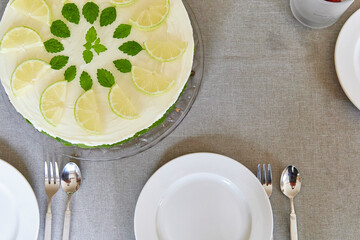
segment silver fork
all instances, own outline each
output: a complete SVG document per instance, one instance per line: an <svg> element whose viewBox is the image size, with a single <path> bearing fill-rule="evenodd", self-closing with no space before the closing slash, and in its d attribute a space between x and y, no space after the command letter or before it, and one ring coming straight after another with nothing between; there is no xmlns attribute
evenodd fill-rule
<svg viewBox="0 0 360 240"><path fill-rule="evenodd" d="M46 215L45 230L44 239L46 240L50 240L51 238L51 223L52 219L51 206L51 202L52 198L58 190L60 186L60 181L58 165L56 161L45 161L45 189L46 193L48 196L48 207Z"/></svg>
<svg viewBox="0 0 360 240"><path fill-rule="evenodd" d="M272 192L272 173L271 166L272 165L268 164L268 169L266 172L266 168L265 164L262 165L262 169L261 166L261 164L258 164L257 177L261 183L267 194L270 199ZM262 171L262 175L261 173Z"/></svg>
<svg viewBox="0 0 360 240"><path fill-rule="evenodd" d="M261 164L258 164L257 177L260 182L265 190L269 198L271 198L270 197L272 193L272 173L271 166L272 165L268 164L268 169L266 172L266 166L267 165L263 164L261 169ZM273 240L273 232L270 239ZM260 173L263 172L263 174Z"/></svg>

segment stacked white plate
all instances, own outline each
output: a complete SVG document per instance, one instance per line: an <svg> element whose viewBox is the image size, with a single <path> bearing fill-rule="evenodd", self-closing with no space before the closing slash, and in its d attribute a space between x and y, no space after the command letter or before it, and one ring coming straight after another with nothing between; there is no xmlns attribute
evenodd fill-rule
<svg viewBox="0 0 360 240"><path fill-rule="evenodd" d="M31 187L22 174L9 164L2 160L0 160L0 240L7 240L11 239L16 240L21 240L25 239L30 240L36 240L38 236L39 224L39 210L37 200Z"/></svg>
<svg viewBox="0 0 360 240"><path fill-rule="evenodd" d="M360 10L358 10L350 17L344 25L339 34L336 45L335 50L335 62L336 70L338 77L340 83L345 93L352 103L360 110Z"/></svg>
<svg viewBox="0 0 360 240"><path fill-rule="evenodd" d="M261 184L251 171L233 159L220 155L208 153L197 153L179 157L160 168L149 180L141 192L135 211L135 234L137 240L217 240L221 239L232 240L247 240L272 239L273 220L270 202Z"/></svg>

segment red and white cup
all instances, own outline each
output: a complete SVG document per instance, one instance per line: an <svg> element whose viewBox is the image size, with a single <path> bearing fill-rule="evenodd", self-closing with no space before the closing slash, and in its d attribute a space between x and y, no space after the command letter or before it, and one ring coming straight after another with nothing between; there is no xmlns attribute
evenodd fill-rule
<svg viewBox="0 0 360 240"><path fill-rule="evenodd" d="M290 4L291 10L294 16L299 22L308 27L316 29L326 28L334 24L342 15L349 7L355 0L290 0Z"/></svg>

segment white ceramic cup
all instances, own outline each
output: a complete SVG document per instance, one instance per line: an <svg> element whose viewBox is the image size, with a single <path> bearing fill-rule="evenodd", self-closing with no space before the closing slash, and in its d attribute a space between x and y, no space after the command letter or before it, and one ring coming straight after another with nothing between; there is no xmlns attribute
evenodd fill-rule
<svg viewBox="0 0 360 240"><path fill-rule="evenodd" d="M299 22L308 27L316 29L325 28L330 26L334 24L341 16L354 1L355 0L344 0L341 2L331 2L324 0L290 0L290 4L291 10L294 16Z"/></svg>

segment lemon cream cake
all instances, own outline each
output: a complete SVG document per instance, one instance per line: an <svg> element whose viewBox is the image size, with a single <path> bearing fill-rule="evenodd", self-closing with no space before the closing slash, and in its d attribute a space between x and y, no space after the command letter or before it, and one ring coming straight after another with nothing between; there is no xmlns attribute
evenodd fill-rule
<svg viewBox="0 0 360 240"><path fill-rule="evenodd" d="M95 0L91 1L79 0L10 0L3 15L0 25L1 44L0 49L0 78L6 92L14 108L37 129L67 144L91 147L112 146L138 135L158 122L176 102L183 90L190 74L193 60L194 46L192 27L187 13L181 0Z"/></svg>

